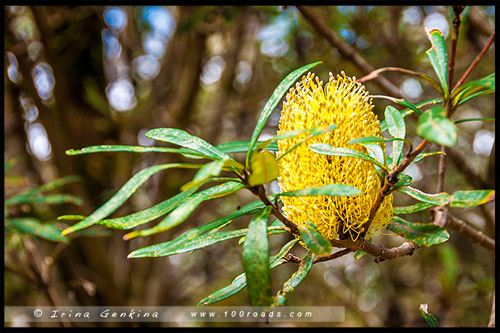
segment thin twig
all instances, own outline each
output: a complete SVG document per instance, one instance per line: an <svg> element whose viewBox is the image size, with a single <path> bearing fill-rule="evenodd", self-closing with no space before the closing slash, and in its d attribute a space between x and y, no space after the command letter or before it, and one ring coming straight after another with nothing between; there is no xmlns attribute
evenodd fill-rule
<svg viewBox="0 0 500 333"><path fill-rule="evenodd" d="M456 48L458 39L459 29L461 23L460 16L461 12L465 9L465 6L452 6L454 15L452 23L453 25L451 44L450 58L448 68L448 80L449 90L452 86L453 78L455 63Z"/></svg>
<svg viewBox="0 0 500 333"><path fill-rule="evenodd" d="M340 250L329 255L323 256L316 256L314 259L314 263L332 260L348 254L354 251L351 249L345 248L347 249L341 250Z"/></svg>
<svg viewBox="0 0 500 333"><path fill-rule="evenodd" d="M443 192L444 190L444 185L446 166L446 154L441 154L439 159L438 172L437 193ZM442 145L441 147L440 145L440 150L444 152L445 148L446 147Z"/></svg>
<svg viewBox="0 0 500 333"><path fill-rule="evenodd" d="M349 60L357 66L362 72L367 73L373 72L374 68L352 47L346 43L330 29L328 25L319 18L309 6L297 6L298 9L318 33L324 37L330 44L336 48L343 57ZM388 80L383 77L378 77L374 80L380 88L391 95L401 97L400 93L398 88Z"/></svg>
<svg viewBox="0 0 500 333"><path fill-rule="evenodd" d="M427 75L426 74L417 72L403 68L399 67L384 67L373 71L367 75L361 78L357 79L356 80L356 81L362 83L379 77L378 73L379 74L386 71L395 71L400 72L411 75L416 76L432 84L438 91L442 90L438 83L433 79Z"/></svg>
<svg viewBox="0 0 500 333"><path fill-rule="evenodd" d="M495 31L493 30L485 46L471 64L464 74L456 84L453 89L453 90L463 84L463 83L470 74L472 71L483 57L484 55L488 50L492 44L495 38Z"/></svg>
<svg viewBox="0 0 500 333"><path fill-rule="evenodd" d="M490 250L495 251L495 240L483 234L482 232L475 229L470 226L465 222L451 215L448 215L447 226L452 229L456 231L461 233L469 238L474 242Z"/></svg>

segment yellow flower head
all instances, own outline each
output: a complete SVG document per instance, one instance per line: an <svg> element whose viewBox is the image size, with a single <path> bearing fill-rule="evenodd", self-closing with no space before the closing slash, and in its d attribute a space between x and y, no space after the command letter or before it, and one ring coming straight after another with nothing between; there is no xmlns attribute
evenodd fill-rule
<svg viewBox="0 0 500 333"><path fill-rule="evenodd" d="M367 149L361 144L346 144L356 138L369 136L382 137L380 123L372 109L371 100L363 85L348 77L343 73L335 78L331 73L327 86L323 87L323 82L310 73L288 91L281 115L278 133L334 124L338 127L333 131L312 138L279 160L280 174L278 178L282 192L336 183L352 185L361 190L362 194L355 196L326 196L282 197L285 213L289 219L298 224L304 224L309 221L315 224L319 232L329 239L345 239L350 235L351 239L356 240L362 231L361 227L368 219L372 205L381 186L381 182L372 163L359 158L321 155L310 150L308 146L314 143L325 143L337 147L349 148L368 154ZM392 215L392 205L393 199L392 194L385 198L373 220L366 235L368 239L376 232L388 224ZM278 157L307 135L303 135L278 141L279 150ZM381 147L385 150L385 145L381 142Z"/></svg>

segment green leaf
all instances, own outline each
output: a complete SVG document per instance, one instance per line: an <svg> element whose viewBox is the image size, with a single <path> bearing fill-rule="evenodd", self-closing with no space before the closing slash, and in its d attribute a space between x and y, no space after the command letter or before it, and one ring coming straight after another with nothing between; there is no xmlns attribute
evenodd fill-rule
<svg viewBox="0 0 500 333"><path fill-rule="evenodd" d="M248 229L248 233L243 248L243 264L247 279L249 300L253 306L267 306L271 304L271 278L269 266L269 245L267 231L268 220L272 208L268 206L258 214L251 220Z"/></svg>
<svg viewBox="0 0 500 333"><path fill-rule="evenodd" d="M231 158L226 154L222 152L212 145L199 137L191 135L185 131L173 128L157 128L149 131L144 135L147 137L156 140L170 143L191 149L207 158L216 159L226 159L231 160Z"/></svg>
<svg viewBox="0 0 500 333"><path fill-rule="evenodd" d="M407 221L397 216L394 216L389 225L385 227L398 235L403 236L406 240L411 241L420 246L430 247L430 246L442 243L448 240L450 236L446 229L431 223L416 223Z"/></svg>
<svg viewBox="0 0 500 333"><path fill-rule="evenodd" d="M166 231L176 226L185 221L194 210L204 201L231 194L245 187L243 184L236 182L230 182L212 187L194 195L182 203L177 207L165 218L162 221L152 228L134 231L123 236L124 241L137 237L142 237Z"/></svg>
<svg viewBox="0 0 500 333"><path fill-rule="evenodd" d="M354 259L357 260L361 259L365 254L366 256L366 252L359 250L357 251L356 251L354 255Z"/></svg>
<svg viewBox="0 0 500 333"><path fill-rule="evenodd" d="M449 203L451 198L449 194L445 193L432 194L428 194L408 186L406 187L402 187L395 189L398 191L406 194L422 202L426 202L438 206L443 206Z"/></svg>
<svg viewBox="0 0 500 333"><path fill-rule="evenodd" d="M421 153L414 159L412 163L416 163L419 162L425 158L430 156L444 154L444 152L442 151L433 151L435 152L431 152Z"/></svg>
<svg viewBox="0 0 500 333"><path fill-rule="evenodd" d="M357 195L362 193L360 190L353 186L342 184L329 184L317 187L313 187L297 190L290 191L277 194L276 196L294 197L297 196L315 196L319 195L334 196L350 196Z"/></svg>
<svg viewBox="0 0 500 333"><path fill-rule="evenodd" d="M111 228L125 230L147 223L157 218L170 212L186 199L196 192L201 185L200 185L180 193L158 204L138 212L118 218L106 219L96 222L99 224Z"/></svg>
<svg viewBox="0 0 500 333"><path fill-rule="evenodd" d="M408 175L404 174L400 174L398 177L398 181L394 186L395 188L400 187L407 186L411 185L412 181L412 177Z"/></svg>
<svg viewBox="0 0 500 333"><path fill-rule="evenodd" d="M450 207L471 207L481 205L489 202L495 199L495 190L468 190L466 191L458 191L452 194L451 198Z"/></svg>
<svg viewBox="0 0 500 333"><path fill-rule="evenodd" d="M252 186L269 183L271 181L277 178L279 174L279 168L278 163L272 153L267 151L263 151L261 152L256 152L251 156L250 165L250 169L251 173L248 179L248 183Z"/></svg>
<svg viewBox="0 0 500 333"><path fill-rule="evenodd" d="M421 211L431 207L435 206L434 204L425 202L420 202L418 203L413 205L402 207L394 207L393 209L393 213L396 214L409 214Z"/></svg>
<svg viewBox="0 0 500 333"><path fill-rule="evenodd" d="M458 106L459 106L472 99L476 97L477 97L494 93L495 91L494 89L491 89L487 90L481 91L468 95L468 96L463 98L458 102Z"/></svg>
<svg viewBox="0 0 500 333"><path fill-rule="evenodd" d="M93 153L108 152L120 152L143 153L153 152L168 153L179 153L187 157L192 158L202 158L203 156L193 150L185 148L177 149L179 148L155 147L134 146L118 145L97 145L83 148L78 150L72 149L66 150L66 155L70 156L77 155Z"/></svg>
<svg viewBox="0 0 500 333"><path fill-rule="evenodd" d="M191 188L196 187L205 183L210 177L214 176L218 176L221 172L224 165L224 160L216 160L206 164L198 170L192 181L187 183L181 187L181 191L185 191Z"/></svg>
<svg viewBox="0 0 500 333"><path fill-rule="evenodd" d="M448 63L446 47L445 40L443 35L440 31L435 29L431 30L426 28L427 33L432 45L431 49L426 52L428 57L439 80L445 99L448 95L449 90L448 85Z"/></svg>
<svg viewBox="0 0 500 333"><path fill-rule="evenodd" d="M333 147L331 145L323 143L315 143L310 145L309 144L309 149L317 153L325 155L336 156L341 156L358 158L363 159L380 167L386 171L386 167L381 163L375 159L365 154L358 151L347 148L343 148Z"/></svg>
<svg viewBox="0 0 500 333"><path fill-rule="evenodd" d="M249 148L247 152L245 163L246 166L249 166L250 158L256 143L260 135L272 112L276 107L282 98L289 89L298 78L310 69L323 62L319 61L319 62L312 63L299 68L292 72L286 77L280 83L273 92L271 96L266 103L260 115L251 138Z"/></svg>
<svg viewBox="0 0 500 333"><path fill-rule="evenodd" d="M70 203L77 205L82 205L83 203L82 199L78 197L72 195L64 194L54 194L52 195L45 195L41 196L33 195L29 195L17 196L10 199L5 202L5 206L22 203L35 204L45 204L50 205Z"/></svg>
<svg viewBox="0 0 500 333"><path fill-rule="evenodd" d="M427 100L416 104L415 107L417 107L420 111L420 107L422 107L426 105L435 105L444 101L440 98L435 98L433 99ZM405 118L409 115L414 113L415 109L408 108L400 111L401 114L403 118ZM380 122L381 131L383 132L387 131L387 125L385 119Z"/></svg>
<svg viewBox="0 0 500 333"><path fill-rule="evenodd" d="M228 142L222 143L216 146L216 148L225 153L240 153L247 152L251 143L248 141L234 141L232 142ZM267 144L261 149L263 149L271 151L277 151L279 150L278 146L276 142L271 142ZM256 144L259 146L267 141L258 141Z"/></svg>
<svg viewBox="0 0 500 333"><path fill-rule="evenodd" d="M189 252L212 245L217 243L235 238L241 237L246 235L247 229L238 230L208 234L197 236L192 236L199 231L193 232L189 230L182 235L184 235L182 239L179 238L173 241L161 243L139 249L132 252L128 255L128 258L157 257L168 256ZM269 227L267 231L269 235L285 233L288 231L281 227Z"/></svg>
<svg viewBox="0 0 500 333"><path fill-rule="evenodd" d="M464 123L464 122L477 121L482 121L495 122L495 118L464 118L466 119L461 119L454 121L455 124Z"/></svg>
<svg viewBox="0 0 500 333"><path fill-rule="evenodd" d="M418 106L406 100L402 99L397 99L396 98L395 103L408 108L413 111L419 115L420 115L423 113Z"/></svg>
<svg viewBox="0 0 500 333"><path fill-rule="evenodd" d="M419 311L421 315L428 324L431 327L436 328L434 327L439 327L439 324L435 316L428 312L428 305L426 304L421 304L419 310Z"/></svg>
<svg viewBox="0 0 500 333"><path fill-rule="evenodd" d="M301 262L297 271L292 275L290 279L286 281L282 288L277 294L273 301L273 306L282 306L286 304L288 294L294 291L294 290L304 279L307 275L311 269L314 262L314 254L308 251Z"/></svg>
<svg viewBox="0 0 500 333"><path fill-rule="evenodd" d="M326 239L314 228L308 225L301 225L297 225L300 234L302 239L309 250L314 253L318 255L326 255L330 254L332 250L332 246L330 242Z"/></svg>
<svg viewBox="0 0 500 333"><path fill-rule="evenodd" d="M417 134L426 139L437 144L447 146L454 146L457 142L457 130L455 125L447 116L446 110L441 106L434 106L422 115L419 119L417 126Z"/></svg>
<svg viewBox="0 0 500 333"><path fill-rule="evenodd" d="M46 239L51 241L58 242L69 243L68 237L61 235L61 231L55 223L46 222L44 223L34 218L17 218L6 220L6 222L17 230Z"/></svg>
<svg viewBox="0 0 500 333"><path fill-rule="evenodd" d="M404 119L398 110L391 106L387 106L385 110L385 118L388 128L388 132L395 138L404 139L406 134L406 127ZM403 157L403 153L404 143L400 141L393 142L393 148L391 156L392 160L392 164L388 168L392 169L399 164Z"/></svg>
<svg viewBox="0 0 500 333"><path fill-rule="evenodd" d="M495 90L495 73L491 74L478 80L476 80L466 84L463 84L454 90L451 95L453 105L458 105L462 104L466 101L473 97L478 96L478 93L484 94L485 93L493 93Z"/></svg>
<svg viewBox="0 0 500 333"><path fill-rule="evenodd" d="M82 215L62 215L57 217L57 220L81 220L85 219L86 216Z"/></svg>
<svg viewBox="0 0 500 333"><path fill-rule="evenodd" d="M84 220L66 229L62 233L63 236L81 229L86 228L96 223L111 214L127 200L131 196L132 196L139 187L154 174L162 170L175 167L186 168L197 168L200 166L193 164L174 163L170 164L166 164L149 167L141 171L135 175L109 200Z"/></svg>
<svg viewBox="0 0 500 333"><path fill-rule="evenodd" d="M202 306L212 304L223 300L235 294L244 288L247 284L246 277L245 273L242 273L233 280L231 284L211 294L207 297L201 300L198 304L198 306ZM298 239L294 239L289 242L285 244L278 254L272 257L269 264L271 269L283 263L282 259L289 251L298 241Z"/></svg>

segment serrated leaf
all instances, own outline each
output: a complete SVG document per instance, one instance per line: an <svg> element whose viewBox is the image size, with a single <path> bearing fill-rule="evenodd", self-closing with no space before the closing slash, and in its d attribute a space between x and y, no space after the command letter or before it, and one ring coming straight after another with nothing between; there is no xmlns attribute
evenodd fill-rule
<svg viewBox="0 0 500 333"><path fill-rule="evenodd" d="M428 324L431 327L439 327L439 324L435 316L434 316L429 312L428 311L428 305L426 304L421 304L419 310L420 313L423 318Z"/></svg>
<svg viewBox="0 0 500 333"><path fill-rule="evenodd" d="M193 236L196 232L192 233L189 230L183 234L185 236L172 241L161 243L138 249L130 253L127 257L129 258L158 257L169 256L189 252L215 244L224 241L239 237L245 236L247 232L247 228L238 230L208 234L197 236ZM269 227L266 231L271 235L284 233L288 231L284 228L276 227Z"/></svg>
<svg viewBox="0 0 500 333"><path fill-rule="evenodd" d="M300 234L302 239L309 250L314 253L318 255L326 255L330 254L332 250L332 246L330 242L326 239L314 228L308 225L301 225L297 225Z"/></svg>
<svg viewBox="0 0 500 333"><path fill-rule="evenodd" d="M193 195L198 190L199 186L197 186L176 195L158 204L138 212L118 218L106 219L96 222L100 225L115 229L126 230L149 222L157 218L170 212L186 199Z"/></svg>
<svg viewBox="0 0 500 333"><path fill-rule="evenodd" d="M245 187L243 184L235 182L230 182L212 187L194 195L182 203L177 207L165 218L162 221L152 228L134 231L123 236L124 240L128 240L137 237L142 237L166 231L178 225L186 220L187 218L203 201L212 199L231 194Z"/></svg>
<svg viewBox="0 0 500 333"><path fill-rule="evenodd" d="M216 160L206 164L198 170L193 179L193 180L187 183L181 187L181 191L185 191L191 188L196 187L205 183L210 177L217 176L221 173L222 169L225 160Z"/></svg>
<svg viewBox="0 0 500 333"><path fill-rule="evenodd" d="M398 235L403 236L406 240L411 241L420 246L430 247L430 246L442 243L448 240L450 236L446 229L431 223L416 223L407 221L397 216L394 216L389 225L385 227Z"/></svg>
<svg viewBox="0 0 500 333"><path fill-rule="evenodd" d="M431 30L426 28L426 31L431 42L432 46L426 53L439 80L445 99L448 95L449 90L448 77L448 63L446 47L445 40L443 35L440 31L435 29Z"/></svg>
<svg viewBox="0 0 500 333"><path fill-rule="evenodd" d="M283 287L277 294L273 301L273 306L282 306L286 304L288 294L294 291L294 290L304 279L310 271L314 262L314 254L308 251L303 258L301 262L297 271L284 283Z"/></svg>
<svg viewBox="0 0 500 333"><path fill-rule="evenodd" d="M266 103L262 110L256 125L253 132L250 142L249 148L246 156L245 165L249 166L250 158L256 143L260 135L272 112L276 107L282 98L289 89L298 78L310 69L323 62L319 61L319 62L312 63L301 67L295 70L289 74L280 83L273 92L271 96Z"/></svg>
<svg viewBox="0 0 500 333"><path fill-rule="evenodd" d="M91 226L111 214L127 200L131 196L132 196L139 187L154 174L165 169L177 167L189 167L187 168L199 167L199 165L176 163L166 164L153 166L145 169L139 172L126 182L114 196L85 219L70 227L65 229L62 233L62 235L66 235L75 231Z"/></svg>
<svg viewBox="0 0 500 333"><path fill-rule="evenodd" d="M207 297L201 300L198 304L198 306L202 306L212 304L223 300L235 294L244 288L247 284L246 277L245 273L242 273L233 280L231 284L211 294ZM289 251L298 241L298 239L294 239L289 242L283 246L279 253L272 257L269 264L271 269L283 263L282 259Z"/></svg>
<svg viewBox="0 0 500 333"><path fill-rule="evenodd" d="M495 190L467 190L465 191L458 191L452 194L451 198L450 207L471 207L485 204L495 199Z"/></svg>
<svg viewBox="0 0 500 333"><path fill-rule="evenodd" d="M276 196L294 197L295 196L314 196L318 195L335 196L350 196L357 195L362 193L360 190L353 186L342 184L330 184L317 187L312 187L304 189L289 191L277 194Z"/></svg>
<svg viewBox="0 0 500 333"><path fill-rule="evenodd" d="M434 106L422 115L419 119L417 126L417 134L426 139L437 144L447 146L454 146L457 142L457 130L455 125L447 116L446 110L441 106Z"/></svg>
<svg viewBox="0 0 500 333"><path fill-rule="evenodd" d="M17 230L52 241L57 242L69 243L69 238L61 235L61 231L55 223L46 222L42 222L37 219L33 218L12 218L5 221Z"/></svg>
<svg viewBox="0 0 500 333"><path fill-rule="evenodd" d="M226 154L222 152L212 145L199 137L191 135L185 131L174 128L157 128L149 131L144 135L147 137L156 140L178 145L187 148L191 149L203 155L208 158L215 159L226 159L231 160L231 158Z"/></svg>
<svg viewBox="0 0 500 333"><path fill-rule="evenodd" d="M414 188L408 186L395 189L398 191L406 194L420 201L430 203L439 206L444 206L450 202L450 195L444 192L436 194L428 194Z"/></svg>
<svg viewBox="0 0 500 333"><path fill-rule="evenodd" d="M268 206L253 218L250 222L245 242L243 246L243 254L242 254L244 270L247 278L248 292L250 301L253 306L267 306L271 304L271 278L269 266L269 244L267 232L268 221L272 208Z"/></svg>
<svg viewBox="0 0 500 333"><path fill-rule="evenodd" d="M384 165L368 155L352 149L347 148L333 147L331 145L323 143L316 143L309 145L309 149L314 152L324 155L337 156L343 156L348 157L359 158L365 160L378 166L385 170L386 170Z"/></svg>
<svg viewBox="0 0 500 333"><path fill-rule="evenodd" d="M385 118L388 128L389 134L395 138L404 139L406 134L406 127L404 119L398 110L391 106L387 106L385 110ZM404 143L400 141L396 141L393 143L393 147L391 156L393 164L389 165L389 169L393 169L402 160L403 154Z"/></svg>
<svg viewBox="0 0 500 333"><path fill-rule="evenodd" d="M421 211L431 207L435 206L434 204L425 202L420 202L418 203L413 205L402 207L394 207L393 209L393 213L396 214L409 214Z"/></svg>
<svg viewBox="0 0 500 333"><path fill-rule="evenodd" d="M254 186L268 183L275 179L279 176L279 168L278 163L272 153L268 151L260 151L252 154L250 161L250 177L248 178L248 182L250 186Z"/></svg>

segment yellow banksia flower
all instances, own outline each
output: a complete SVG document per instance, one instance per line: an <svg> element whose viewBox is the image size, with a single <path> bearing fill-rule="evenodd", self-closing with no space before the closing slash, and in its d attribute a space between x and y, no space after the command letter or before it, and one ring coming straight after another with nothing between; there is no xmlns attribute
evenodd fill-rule
<svg viewBox="0 0 500 333"><path fill-rule="evenodd" d="M282 197L285 215L295 223L303 225L307 222L312 222L320 233L328 239L345 239L350 236L355 241L363 231L362 226L368 219L372 205L381 186L381 181L377 174L374 164L362 159L343 156L329 156L316 153L307 148L312 143L325 143L335 147L349 148L367 154L367 149L361 144L346 144L352 139L369 136L382 137L380 122L372 110L371 98L363 85L348 77L343 73L335 78L331 73L328 84L323 88L323 83L313 74L309 73L288 92L280 118L278 134L289 131L307 129L335 124L337 128L330 132L311 138L279 160L280 173L278 178L282 192L336 183L351 185L361 190L362 194L355 196L324 196ZM375 216L365 237L369 239L379 230L388 224L392 216L392 206L393 198L391 194L384 199ZM283 154L307 135L303 134L299 136L278 141L279 150L278 156ZM382 148L385 153L385 145L380 143Z"/></svg>

